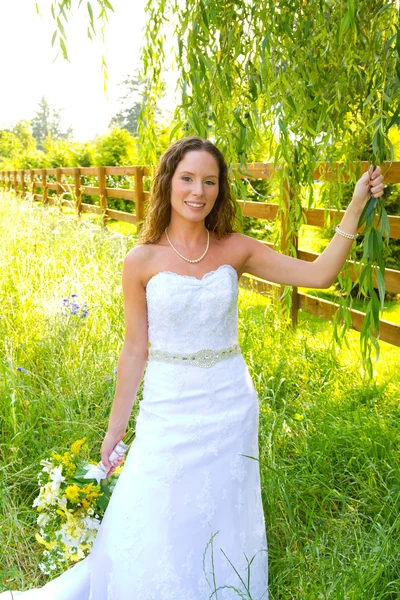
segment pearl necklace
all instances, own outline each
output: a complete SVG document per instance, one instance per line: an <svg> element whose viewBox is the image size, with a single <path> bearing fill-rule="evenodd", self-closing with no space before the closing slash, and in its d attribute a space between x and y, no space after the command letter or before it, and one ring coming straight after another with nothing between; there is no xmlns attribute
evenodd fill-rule
<svg viewBox="0 0 400 600"><path fill-rule="evenodd" d="M169 238L167 230L169 228L166 228L165 231L166 236L169 243L175 252L182 258L188 262L192 263L196 263L202 260L206 254L208 250L209 246L209 242L210 236L208 228L207 231L208 236L206 249L205 251L200 258L196 259L189 259L183 256L173 245Z"/></svg>

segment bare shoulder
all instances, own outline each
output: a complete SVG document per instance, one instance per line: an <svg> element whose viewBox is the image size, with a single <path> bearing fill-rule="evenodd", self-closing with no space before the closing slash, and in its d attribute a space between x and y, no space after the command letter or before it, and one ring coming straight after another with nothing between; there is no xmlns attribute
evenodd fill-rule
<svg viewBox="0 0 400 600"><path fill-rule="evenodd" d="M235 232L230 234L222 239L226 240L226 243L231 245L232 249L236 248L240 250L246 249L251 243L255 239L239 232Z"/></svg>
<svg viewBox="0 0 400 600"><path fill-rule="evenodd" d="M235 232L223 239L226 249L233 258L237 266L239 273L239 277L245 270L246 264L254 246L252 242L261 243L244 234Z"/></svg>
<svg viewBox="0 0 400 600"><path fill-rule="evenodd" d="M125 258L123 268L123 280L128 279L131 281L135 281L137 286L140 282L144 290L145 286L147 266L153 255L153 251L151 246L146 244L140 244L130 249Z"/></svg>

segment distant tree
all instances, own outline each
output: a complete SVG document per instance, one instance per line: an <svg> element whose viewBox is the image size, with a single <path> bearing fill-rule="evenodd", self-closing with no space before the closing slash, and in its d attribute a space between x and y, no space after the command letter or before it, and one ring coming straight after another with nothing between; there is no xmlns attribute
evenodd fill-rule
<svg viewBox="0 0 400 600"><path fill-rule="evenodd" d="M129 76L120 85L124 86L124 93L120 96L119 100L122 106L121 110L111 119L109 127L117 127L121 129L125 129L130 132L133 136L137 136L138 120L142 105L142 95L141 88L143 87L143 83L135 76Z"/></svg>
<svg viewBox="0 0 400 600"><path fill-rule="evenodd" d="M36 116L31 120L32 136L36 139L38 147L43 150L43 142L49 135L53 139L57 140L70 138L72 134L72 128L68 128L66 131L62 131L61 119L61 109L57 109L49 104L43 96L39 104L39 109L36 113Z"/></svg>
<svg viewBox="0 0 400 600"><path fill-rule="evenodd" d="M142 80L136 75L130 75L119 85L124 86L123 94L120 96L119 101L122 107L111 120L109 124L109 128L117 127L121 129L125 129L130 132L133 136L137 136L138 132L138 122L140 113L145 100L144 93L146 82ZM156 105L155 110L155 118L161 117L161 111ZM161 98L164 94L165 90L165 84L160 96Z"/></svg>

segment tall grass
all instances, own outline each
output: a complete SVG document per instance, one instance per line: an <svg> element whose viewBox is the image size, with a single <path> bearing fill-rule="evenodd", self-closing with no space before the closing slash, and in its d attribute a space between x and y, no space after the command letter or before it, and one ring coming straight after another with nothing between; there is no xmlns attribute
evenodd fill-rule
<svg viewBox="0 0 400 600"><path fill-rule="evenodd" d="M348 333L350 348L337 349L331 345L331 324L302 313L297 331L287 328L268 299L241 289L239 300L239 340L260 400L260 465L269 550L270 599L290 599L396 599L400 596L399 543L400 535L399 418L400 374L398 349L383 343L373 382L363 379L356 332ZM36 495L39 460L86 434L94 458L98 456L114 393L116 364L124 335L121 272L123 258L136 239L103 229L97 217L88 216L78 223L73 215L60 215L58 209L3 195L0 204L0 236L4 249L0 256L1 282L0 292L1 312L0 318L1 370L0 393L1 420L0 447L1 478L0 485L0 589L40 586L46 582L38 567L41 556L34 538L37 517L31 503ZM142 393L141 386L131 415L134 423Z"/></svg>

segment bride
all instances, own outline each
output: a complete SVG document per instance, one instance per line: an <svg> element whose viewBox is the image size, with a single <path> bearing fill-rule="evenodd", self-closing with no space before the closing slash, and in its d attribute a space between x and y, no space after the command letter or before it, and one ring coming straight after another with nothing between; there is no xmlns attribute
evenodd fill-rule
<svg viewBox="0 0 400 600"><path fill-rule="evenodd" d="M222 154L211 141L189 136L172 144L161 158L156 174L140 243L125 256L122 275L126 333L118 364L117 384L107 432L101 448L101 458L111 474L120 462L109 463L110 452L125 434L132 406L145 370L143 394L136 425L136 434L89 556L43 587L22 592L3 592L1 599L49 600L234 600L240 598L267 600L267 544L261 495L258 456L258 400L238 343L237 306L239 277L245 272L279 284L317 288L329 288L342 268L356 235L358 219L371 193L375 199L383 195L384 183L379 168L372 168L357 181L352 199L336 232L324 252L312 263L279 254L255 239L235 232L235 203L231 197L226 164Z"/></svg>

